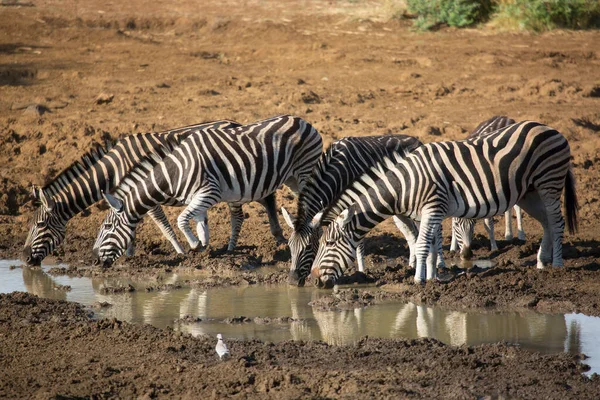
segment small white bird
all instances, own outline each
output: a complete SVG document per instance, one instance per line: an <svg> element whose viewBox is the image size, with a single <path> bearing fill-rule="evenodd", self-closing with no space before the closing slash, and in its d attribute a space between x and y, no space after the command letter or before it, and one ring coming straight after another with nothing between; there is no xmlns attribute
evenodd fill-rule
<svg viewBox="0 0 600 400"><path fill-rule="evenodd" d="M223 341L222 336L220 333L216 335L218 340L216 347L214 348L222 361L223 357L227 358L229 355L229 351L226 344Z"/></svg>

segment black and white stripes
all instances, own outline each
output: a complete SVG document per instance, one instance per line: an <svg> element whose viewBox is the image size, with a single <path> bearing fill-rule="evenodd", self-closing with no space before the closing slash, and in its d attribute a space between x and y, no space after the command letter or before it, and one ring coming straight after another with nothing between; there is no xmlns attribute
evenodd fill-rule
<svg viewBox="0 0 600 400"><path fill-rule="evenodd" d="M177 205L187 204L187 208L178 216L178 226L185 236L192 249L205 248L209 242L209 234L207 222L207 210L218 202L227 202L233 207L239 207L246 202L261 200L270 195L284 183L294 189L302 189L322 151L322 139L318 132L307 122L297 117L284 115L236 128L205 130L191 135L149 172L144 169L133 170L114 191L114 195L106 194L107 199L112 208L98 236L95 247L100 261L108 265L123 254L133 237L137 223L153 208L160 204ZM228 248L233 250L241 224L241 219L232 233ZM199 239L192 232L189 225L191 219L196 219Z"/></svg>
<svg viewBox="0 0 600 400"><path fill-rule="evenodd" d="M353 186L362 189L362 197L353 200L345 191L321 218L326 224L313 269L317 267L322 284L327 287L332 285L353 259L356 246L373 227L390 216L400 214L421 221L416 248L417 258L415 282L436 278L436 269L425 263L428 257L437 257L432 241L440 228L442 219L448 216L473 219L486 218L499 214L517 204L543 225L544 234L538 256L538 268L550 263L555 266L562 266L562 244L564 221L561 210L561 193L565 190L565 207L570 231L575 231L577 224L577 201L573 176L570 170L570 150L567 140L558 131L535 122L523 121L485 136L463 141L431 143L419 147L399 163L388 160L383 167L373 168L368 175L376 175L376 179L364 176L358 179ZM329 213L339 215L333 222L328 219Z"/></svg>
<svg viewBox="0 0 600 400"><path fill-rule="evenodd" d="M461 257L469 260L472 256L471 243L473 236L476 220L472 219L456 218L452 218L452 239L450 249L452 251L461 251ZM505 116L495 116L478 125L468 136L469 139L485 136L499 129L504 128L515 123L515 121ZM525 234L522 227L522 216L521 209L517 204L513 208L509 208L505 213L505 240L512 240L513 236L512 223L512 210L514 209L517 217L518 233L518 238L525 241ZM498 249L494 234L494 222L493 218L485 218L484 224L490 240L490 246L492 252Z"/></svg>
<svg viewBox="0 0 600 400"><path fill-rule="evenodd" d="M38 264L61 244L65 236L67 222L73 217L101 199L103 193L116 186L127 173L143 159L151 154L156 154L160 157L164 156L173 146L187 138L193 129L214 128L240 126L233 121L218 121L183 127L158 133L135 134L125 137L113 146L109 144L105 147L97 146L62 172L50 183L41 189L34 187L32 196L41 203L34 215L23 252L24 258L28 264ZM164 216L160 208L151 213L159 225ZM175 246L176 240L174 236L169 238Z"/></svg>
<svg viewBox="0 0 600 400"><path fill-rule="evenodd" d="M334 142L321 157L306 186L301 192L297 202L297 215L295 219L284 209L282 209L285 220L293 230L288 242L291 253L291 264L289 278L289 283L295 285L303 285L306 278L309 274L315 256L320 235L319 222L320 212L330 205L333 200L359 176L386 157L390 157L398 161L422 144L418 139L403 135L388 135L384 136L360 137L347 137ZM412 247L410 240L415 238L410 234L405 232L412 232L414 223L410 220L404 221L401 216L396 225L404 234ZM358 246L357 255L358 270L362 272L364 268L362 260L362 243Z"/></svg>

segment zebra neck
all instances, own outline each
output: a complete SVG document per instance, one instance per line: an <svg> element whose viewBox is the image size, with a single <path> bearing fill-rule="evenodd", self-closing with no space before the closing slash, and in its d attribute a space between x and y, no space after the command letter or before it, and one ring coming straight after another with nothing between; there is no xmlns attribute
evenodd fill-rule
<svg viewBox="0 0 600 400"><path fill-rule="evenodd" d="M376 226L388 218L395 214L384 214L376 212L369 210L364 211L359 211L352 219L349 226L349 231L351 234L354 241L358 243L360 241Z"/></svg>
<svg viewBox="0 0 600 400"><path fill-rule="evenodd" d="M170 190L166 180L168 177L164 175L161 168L154 168L146 178L137 180L132 184L128 184L129 188L126 193L119 193L119 188L117 192L124 201L124 206L130 221L135 222L140 220L152 209L159 205L170 204L177 204L174 200L175 196Z"/></svg>
<svg viewBox="0 0 600 400"><path fill-rule="evenodd" d="M86 174L79 177L70 184L59 191L53 197L56 204L55 210L66 220L70 219L102 199L102 191L107 192L111 186L111 182L107 180L105 174L97 164Z"/></svg>

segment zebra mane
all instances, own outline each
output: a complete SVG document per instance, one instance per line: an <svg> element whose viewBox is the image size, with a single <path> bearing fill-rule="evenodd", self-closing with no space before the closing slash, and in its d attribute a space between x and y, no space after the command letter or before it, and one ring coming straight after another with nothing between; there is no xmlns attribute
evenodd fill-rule
<svg viewBox="0 0 600 400"><path fill-rule="evenodd" d="M331 165L338 163L342 166L344 162L340 158L338 152L348 156L361 158L361 165L347 166L351 171L351 175L355 175L331 201L321 205L325 210L322 219L326 217L329 211L336 202L353 183L357 179L367 173L374 167L387 162L386 159L393 163L397 163L416 148L423 144L418 139L404 135L378 135L362 137L349 137L343 138L330 144L315 166L306 185L299 195L297 203L297 216L294 228L298 231L311 215L307 215L310 198L315 188L322 184L322 177L329 170Z"/></svg>
<svg viewBox="0 0 600 400"><path fill-rule="evenodd" d="M58 193L74 181L79 177L87 173L106 153L112 149L114 143L110 141L106 141L104 147L99 143L94 143L92 149L87 152L78 160L74 162L55 177L52 181L45 185L42 189L45 195L51 197Z"/></svg>
<svg viewBox="0 0 600 400"><path fill-rule="evenodd" d="M138 182L147 178L151 170L173 151L179 144L176 138L167 138L164 145L159 149L160 153L149 153L144 157L125 174L119 183L111 192L119 198L124 199L125 197Z"/></svg>
<svg viewBox="0 0 600 400"><path fill-rule="evenodd" d="M320 226L327 226L333 222L342 211L351 206L353 202L347 195L348 190L352 188L361 189L363 178L370 175L374 172L380 174L386 172L386 169L398 163L399 159L391 155L384 155L381 159L377 160L373 166L366 170L347 185L325 209L321 218Z"/></svg>
<svg viewBox="0 0 600 400"><path fill-rule="evenodd" d="M306 190L309 188L319 184L318 181L326 167L330 163L333 158L333 151L334 145L338 142L332 142L321 156L316 164L313 168L312 172L303 190L299 194L297 202L297 214L294 226L294 230L299 230L305 222L307 215L306 204L307 206L307 199L309 190ZM319 172L319 176L314 176Z"/></svg>

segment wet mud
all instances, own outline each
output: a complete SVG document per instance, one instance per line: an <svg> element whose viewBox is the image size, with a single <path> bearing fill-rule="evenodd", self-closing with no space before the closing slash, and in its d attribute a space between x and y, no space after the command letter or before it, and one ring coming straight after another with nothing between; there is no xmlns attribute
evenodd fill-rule
<svg viewBox="0 0 600 400"><path fill-rule="evenodd" d="M0 363L4 378L0 382L0 393L9 398L29 398L34 396L51 398L78 397L102 398L207 397L237 396L247 398L403 397L420 398L442 397L449 398L515 397L520 398L598 398L600 394L600 376L587 377L581 373L586 370L584 356L566 354L542 355L503 344L451 347L433 339L399 340L365 338L352 346L333 346L320 342L297 342L265 343L257 340L243 341L225 339L232 355L227 361L219 361L214 349L216 339L204 336L198 337L144 325L133 325L116 320L91 320L88 312L76 304L17 293L0 296L0 329L3 353Z"/></svg>

